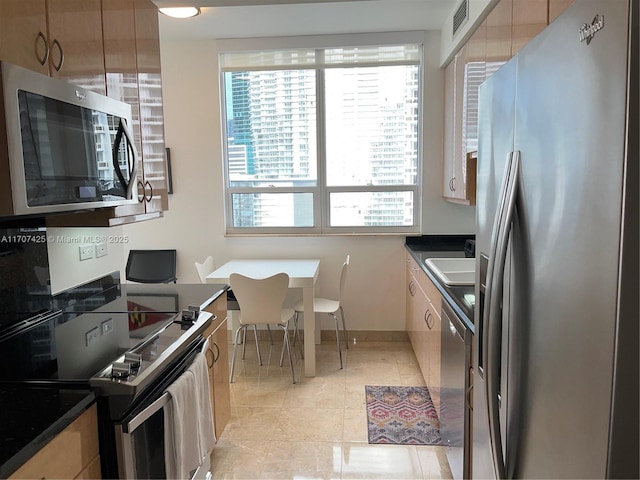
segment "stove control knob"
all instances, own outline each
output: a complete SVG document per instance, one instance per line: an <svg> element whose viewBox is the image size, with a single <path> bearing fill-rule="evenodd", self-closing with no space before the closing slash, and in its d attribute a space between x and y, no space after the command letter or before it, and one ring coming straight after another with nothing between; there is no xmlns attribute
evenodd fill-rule
<svg viewBox="0 0 640 480"><path fill-rule="evenodd" d="M189 309L185 310L182 310L181 317L182 322L193 324L197 319L198 314L193 310Z"/></svg>
<svg viewBox="0 0 640 480"><path fill-rule="evenodd" d="M132 369L133 368L136 369L140 367L142 362L142 355L137 353L127 352L124 356L124 362L130 365Z"/></svg>
<svg viewBox="0 0 640 480"><path fill-rule="evenodd" d="M112 364L111 375L112 378L124 378L128 377L131 373L131 364L122 362L115 362Z"/></svg>

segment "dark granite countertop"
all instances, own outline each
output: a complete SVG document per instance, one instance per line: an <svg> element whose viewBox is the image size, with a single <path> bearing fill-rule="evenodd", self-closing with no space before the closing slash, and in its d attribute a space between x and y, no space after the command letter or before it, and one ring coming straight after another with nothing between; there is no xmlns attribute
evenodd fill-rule
<svg viewBox="0 0 640 480"><path fill-rule="evenodd" d="M425 273L438 289L441 294L471 333L474 333L474 305L468 301L474 293L474 286L448 286L443 284L425 262L429 258L465 257L464 248L466 239L473 239L474 235L428 235L420 237L408 237L405 245L407 249Z"/></svg>
<svg viewBox="0 0 640 480"><path fill-rule="evenodd" d="M17 383L0 384L0 478L7 478L70 424L95 402L95 395L88 387L62 388L58 385L36 385Z"/></svg>

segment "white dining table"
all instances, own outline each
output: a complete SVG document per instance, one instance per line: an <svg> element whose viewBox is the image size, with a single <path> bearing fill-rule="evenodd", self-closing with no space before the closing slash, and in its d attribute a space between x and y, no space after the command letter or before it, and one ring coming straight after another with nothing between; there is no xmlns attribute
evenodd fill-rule
<svg viewBox="0 0 640 480"><path fill-rule="evenodd" d="M206 276L207 283L222 283L229 284L229 278L232 273L237 273L254 278L265 278L283 272L289 275L289 288L301 288L303 293L304 334L305 376L314 378L316 370L316 326L313 302L315 285L318 275L320 259L234 259L226 263ZM320 339L317 334L318 344Z"/></svg>

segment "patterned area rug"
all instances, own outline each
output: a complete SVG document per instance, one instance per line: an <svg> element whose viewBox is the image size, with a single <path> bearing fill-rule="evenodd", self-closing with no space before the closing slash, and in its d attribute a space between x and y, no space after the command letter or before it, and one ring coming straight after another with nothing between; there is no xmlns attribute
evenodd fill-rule
<svg viewBox="0 0 640 480"><path fill-rule="evenodd" d="M439 431L439 420L427 387L385 386L365 386L368 423L368 444L386 444L441 445L441 439Z"/></svg>

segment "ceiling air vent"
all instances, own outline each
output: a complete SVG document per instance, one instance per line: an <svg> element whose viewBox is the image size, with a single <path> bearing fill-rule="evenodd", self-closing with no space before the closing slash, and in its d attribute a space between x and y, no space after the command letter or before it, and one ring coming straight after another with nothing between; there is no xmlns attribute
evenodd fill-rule
<svg viewBox="0 0 640 480"><path fill-rule="evenodd" d="M463 0L456 9L453 18L453 29L452 36L455 36L459 29L465 24L468 19L469 15L469 9L468 0Z"/></svg>

